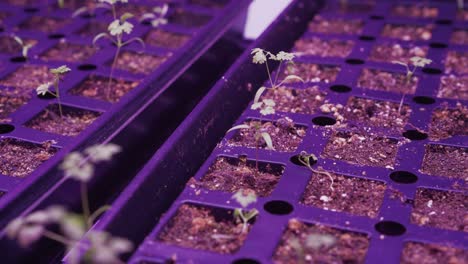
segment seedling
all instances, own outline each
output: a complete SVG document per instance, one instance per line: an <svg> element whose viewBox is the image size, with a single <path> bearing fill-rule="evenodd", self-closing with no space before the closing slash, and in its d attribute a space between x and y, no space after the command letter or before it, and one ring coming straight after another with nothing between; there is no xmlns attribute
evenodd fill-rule
<svg viewBox="0 0 468 264"><path fill-rule="evenodd" d="M102 3L87 2L86 4L87 5L80 8L76 9L72 15L72 17L76 17L76 16L87 13L90 15L88 16L94 17L95 15L96 9L102 8L105 9L109 9L110 11L111 7L108 5L110 4Z"/></svg>
<svg viewBox="0 0 468 264"><path fill-rule="evenodd" d="M121 49L125 46L133 42L137 42L141 44L144 50L145 46L144 42L141 38L133 37L126 41L123 41L124 34L129 34L132 32L134 25L127 20L133 17L133 15L129 13L125 13L120 16L121 17L117 19L115 5L119 0L99 0L108 4L112 10L114 20L109 24L108 28L108 32L103 32L95 36L93 40L93 45L95 45L98 40L102 38L107 38L117 47L112 64L108 84L106 91L106 98L110 100L110 95L111 85L113 78L114 71ZM127 3L127 0L121 0L119 1L123 3Z"/></svg>
<svg viewBox="0 0 468 264"><path fill-rule="evenodd" d="M54 76L54 78L52 82L45 83L40 85L36 88L36 91L38 95L44 95L48 93L57 98L61 120L63 121L63 114L61 101L59 85L59 81L62 79L65 74L71 71L71 69L67 67L69 66L63 65L62 66L50 70L50 71ZM52 92L50 89L51 86L54 86L55 92Z"/></svg>
<svg viewBox="0 0 468 264"><path fill-rule="evenodd" d="M107 144L103 145L96 145L86 148L83 154L79 152L73 152L66 156L60 167L64 172L66 177L78 180L81 184L81 197L83 213L82 215L67 211L63 206L53 205L49 207L15 219L6 226L6 234L11 239L17 239L18 243L23 247L28 247L41 238L44 237L54 240L66 246L69 252L68 259L70 263L80 263L79 254L82 248L89 244L89 248L85 257L90 263L122 263L118 258L120 254L128 252L133 248L132 243L128 240L123 238L113 237L108 233L97 231L91 231L87 232L95 222L96 218L101 214L107 210L110 206L105 206L101 207L91 214L89 210L89 203L86 184L93 176L95 164L103 161L107 161L111 160L113 156L121 151L121 147L114 144ZM47 229L52 225L58 226L61 232L60 233Z"/></svg>
<svg viewBox="0 0 468 264"><path fill-rule="evenodd" d="M288 243L296 252L298 263L301 264L305 263L305 253L307 249L310 249L316 251L323 247L326 248L333 246L336 242L336 238L334 236L326 234L314 234L307 235L305 242L306 243L302 243L300 239L296 237L291 238Z"/></svg>
<svg viewBox="0 0 468 264"><path fill-rule="evenodd" d="M417 56L410 58L410 63L412 64L412 68L406 63L399 61L392 61L392 63L398 64L406 67L406 82L409 83L414 75L415 72L418 67L424 67L432 62L432 60ZM403 93L403 95L399 105L398 111L401 115L401 110L406 93Z"/></svg>
<svg viewBox="0 0 468 264"><path fill-rule="evenodd" d="M240 204L242 208L236 208L233 215L236 221L240 221L243 225L241 233L245 233L248 228L249 221L253 219L260 212L256 209L246 210L245 208L251 204L257 202L257 197L254 191L250 190L246 190L240 189L231 198L235 200Z"/></svg>
<svg viewBox="0 0 468 264"><path fill-rule="evenodd" d="M321 171L313 169L312 166L313 163L317 162L318 159L317 158L314 154L310 154L305 151L301 151L301 152L298 156L298 160L305 166L314 173L328 176L331 182L330 184L330 188L333 192L334 191L333 184L334 184L334 180L330 173L329 173L325 171Z"/></svg>
<svg viewBox="0 0 468 264"><path fill-rule="evenodd" d="M13 35L13 39L21 46L22 52L21 50L22 55L26 60L28 56L29 49L35 45L31 43L27 43L20 38L19 36Z"/></svg>
<svg viewBox="0 0 468 264"><path fill-rule="evenodd" d="M165 3L162 6L154 7L152 13L146 13L141 16L140 21L141 22L146 21L150 21L151 25L154 27L158 27L159 25L163 25L168 23L168 21L166 18L166 16L169 10L169 5Z"/></svg>

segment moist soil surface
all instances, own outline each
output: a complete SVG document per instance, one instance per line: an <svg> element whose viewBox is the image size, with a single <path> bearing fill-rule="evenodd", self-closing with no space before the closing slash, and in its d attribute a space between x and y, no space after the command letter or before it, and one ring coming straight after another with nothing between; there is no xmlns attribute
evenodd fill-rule
<svg viewBox="0 0 468 264"><path fill-rule="evenodd" d="M391 14L394 16L404 17L421 18L434 18L438 16L438 8L420 5L416 5L413 4L409 5L397 5L392 8Z"/></svg>
<svg viewBox="0 0 468 264"><path fill-rule="evenodd" d="M157 6L157 5L152 6L150 5L141 5L129 3L121 4L120 3L116 5L116 12L118 17L119 17L125 13L129 13L139 19L143 14L148 13L152 13L153 8ZM111 11L109 10L108 14L111 14Z"/></svg>
<svg viewBox="0 0 468 264"><path fill-rule="evenodd" d="M373 9L374 5L375 4L371 1L367 1L368 3L358 3L360 2L352 3L348 2L344 4L340 4L336 11L340 13L364 13L369 12ZM365 1L361 1L364 2L366 2Z"/></svg>
<svg viewBox="0 0 468 264"><path fill-rule="evenodd" d="M183 204L177 211L175 215L162 230L157 239L166 243L188 248L211 251L223 254L231 254L237 251L242 245L251 227L248 226L247 232L242 232L243 224L234 220L232 212L224 209L215 209L193 205Z"/></svg>
<svg viewBox="0 0 468 264"><path fill-rule="evenodd" d="M333 191L331 188L331 180L327 175L320 173L313 173L304 193L301 202L302 204L321 208L328 210L348 213L361 216L365 216L373 218L377 217L381 205L383 200L386 187L384 183L377 181L370 180L340 175L333 173L329 173L333 180Z"/></svg>
<svg viewBox="0 0 468 264"><path fill-rule="evenodd" d="M67 22L66 20L55 19L47 17L45 17L33 16L25 22L23 23L19 26L21 30L33 30L40 31L46 33L54 33L63 27L64 27Z"/></svg>
<svg viewBox="0 0 468 264"><path fill-rule="evenodd" d="M351 129L354 125L380 128L391 134L403 132L405 124L408 122L411 112L411 108L407 105L403 105L399 112L399 103L389 102L356 97L351 97L346 106L344 112L344 116L347 123L352 122L353 124L348 125Z"/></svg>
<svg viewBox="0 0 468 264"><path fill-rule="evenodd" d="M464 106L460 103L457 103L457 107L453 109L448 108L446 104L442 109L436 109L433 113L429 131L429 135L432 140L438 140L460 135L468 135L468 107Z"/></svg>
<svg viewBox="0 0 468 264"><path fill-rule="evenodd" d="M413 242L409 242L405 244L400 261L400 264L415 264L428 263L435 264L439 263L460 264L466 263L468 259L468 250L464 250L459 248L450 247L433 244L429 244Z"/></svg>
<svg viewBox="0 0 468 264"><path fill-rule="evenodd" d="M386 24L382 32L382 36L385 37L399 39L405 41L409 41L426 40L426 41L432 38L432 32L433 26L429 24L424 26L404 25L390 24Z"/></svg>
<svg viewBox="0 0 468 264"><path fill-rule="evenodd" d="M141 54L133 52L123 51L119 56L116 63L116 68L123 70L128 71L134 74L148 74L155 70L162 64L166 61L166 57L155 56L147 54ZM112 62L113 61L109 62L109 66L111 66Z"/></svg>
<svg viewBox="0 0 468 264"><path fill-rule="evenodd" d="M454 44L463 45L468 45L468 30L458 29L460 30L455 30L452 34L450 42Z"/></svg>
<svg viewBox="0 0 468 264"><path fill-rule="evenodd" d="M418 76L413 76L409 82L407 80L406 74L396 73L370 69L363 69L358 81L358 86L365 89L384 91L398 93L413 94L415 93L418 80Z"/></svg>
<svg viewBox="0 0 468 264"><path fill-rule="evenodd" d="M219 157L210 167L206 173L199 182L192 178L187 184L212 190L217 190L227 192L234 193L241 189L254 191L259 196L269 196L274 189L280 178L284 170L284 166L259 162L259 167L257 171L256 166L256 162L252 160L230 158L224 157Z"/></svg>
<svg viewBox="0 0 468 264"><path fill-rule="evenodd" d="M169 23L172 23L180 25L186 27L190 28L201 27L208 23L211 19L211 16L193 13L180 8L177 8L172 10L173 13L170 14L168 18Z"/></svg>
<svg viewBox="0 0 468 264"><path fill-rule="evenodd" d="M10 122L13 120L12 119L8 117L28 101L31 97L30 95L20 94L17 90L13 89L0 89L0 122Z"/></svg>
<svg viewBox="0 0 468 264"><path fill-rule="evenodd" d="M451 178L464 179L466 183L468 180L468 149L460 147L455 147L440 145L430 144L425 146L425 153L423 161L421 168L421 172L431 175L447 177Z"/></svg>
<svg viewBox="0 0 468 264"><path fill-rule="evenodd" d="M468 21L468 10L465 6L465 9L463 10L458 9L457 12L457 20L466 21Z"/></svg>
<svg viewBox="0 0 468 264"><path fill-rule="evenodd" d="M19 44L13 37L7 36L1 36L0 39L0 53L8 54L13 55L22 55L22 48ZM22 39L25 43L26 44L32 45L34 46L37 42L36 40L30 39Z"/></svg>
<svg viewBox="0 0 468 264"><path fill-rule="evenodd" d="M282 236L280 244L276 250L273 257L274 263L286 263L290 264L303 263L363 263L369 246L369 238L364 234L342 230L320 225L312 225L306 224L294 219L288 222L288 227ZM311 235L323 235L330 239L334 239L333 244L329 245L322 245L319 247L313 247L307 246L307 238ZM295 248L298 243L303 249L303 253L299 254Z"/></svg>
<svg viewBox="0 0 468 264"><path fill-rule="evenodd" d="M286 117L273 122L251 120L244 123L250 126L250 128L237 130L237 132L228 142L229 145L234 146L240 146L252 148L256 148L257 144L255 137L256 131L255 126L261 126L260 130L269 134L272 140L275 151L284 152L291 152L295 151L302 141L306 134L306 128L301 126L295 126L291 119ZM258 147L264 150L267 146L263 138L261 137L258 143Z"/></svg>
<svg viewBox="0 0 468 264"><path fill-rule="evenodd" d="M4 175L16 177L24 177L33 172L37 167L50 158L58 151L51 146L50 142L46 142L42 144L35 144L10 138L0 140L0 173Z"/></svg>
<svg viewBox="0 0 468 264"><path fill-rule="evenodd" d="M449 51L446 58L445 63L445 73L451 73L464 74L468 74L468 52Z"/></svg>
<svg viewBox="0 0 468 264"><path fill-rule="evenodd" d="M327 83L334 82L337 76L340 71L340 67L335 66L318 64L304 63L294 63L296 64L285 66L283 71L280 75L280 79L284 79L288 75L296 75L302 78L306 82L323 82Z"/></svg>
<svg viewBox="0 0 468 264"><path fill-rule="evenodd" d="M48 66L36 65L25 65L18 68L18 69L1 80L0 81L0 85L3 85L7 87L12 87L20 91L17 91L27 95L32 93L40 84L46 83L53 79L53 75L49 71Z"/></svg>
<svg viewBox="0 0 468 264"><path fill-rule="evenodd" d="M111 83L109 97L106 95L109 83L109 78L100 76L90 75L80 84L74 88L69 91L70 94L108 101L113 103L118 102L120 98L135 88L139 83L138 81L129 81L121 79L112 79Z"/></svg>
<svg viewBox="0 0 468 264"><path fill-rule="evenodd" d="M107 31L108 24L102 22L96 21L92 20L94 21L91 21L83 27L77 32L78 35L82 37L93 37L100 33L104 32L108 32Z"/></svg>
<svg viewBox="0 0 468 264"><path fill-rule="evenodd" d="M318 111L320 106L323 102L327 93L319 91L318 86L314 86L309 88L303 89L296 89L281 87L273 89L267 89L265 93L263 94L262 99L272 99L275 103L275 110L280 112L284 112L304 114L312 114Z"/></svg>
<svg viewBox="0 0 468 264"><path fill-rule="evenodd" d="M464 100L468 100L468 75L458 76L452 74L445 76L441 77L441 82L439 90L436 97L442 98L446 98Z"/></svg>
<svg viewBox="0 0 468 264"><path fill-rule="evenodd" d="M154 29L150 31L149 31L147 35L145 36L144 40L147 45L154 46L158 46L162 47L175 49L180 47L184 45L190 38L191 37L187 35L170 32L159 29Z"/></svg>
<svg viewBox="0 0 468 264"><path fill-rule="evenodd" d="M425 58L427 54L429 48L418 46L403 46L397 43L384 43L386 44L374 45L369 56L369 60L381 62L385 62L387 63L393 61L398 61L406 63L410 63L410 58L416 56Z"/></svg>
<svg viewBox="0 0 468 264"><path fill-rule="evenodd" d="M326 40L316 37L312 37L310 38L302 38L296 41L294 47L296 51L301 55L310 55L322 57L338 57L343 58L348 56L351 52L354 46L354 42L349 40L344 40L334 39Z"/></svg>
<svg viewBox="0 0 468 264"><path fill-rule="evenodd" d="M308 26L309 30L313 32L329 34L358 34L362 33L364 23L360 20L346 19L342 19L338 18L328 19L324 18L319 15L314 17L313 21L310 22Z"/></svg>
<svg viewBox="0 0 468 264"><path fill-rule="evenodd" d="M414 207L411 216L411 222L414 224L457 231L468 232L468 196L460 192L451 192L428 189L421 189L423 188L417 190L414 203Z"/></svg>
<svg viewBox="0 0 468 264"><path fill-rule="evenodd" d="M326 158L342 160L352 164L364 166L393 167L395 160L399 143L397 140L371 134L367 134L367 135L349 132L334 132L327 144L323 153L322 156Z"/></svg>
<svg viewBox="0 0 468 264"><path fill-rule="evenodd" d="M97 50L91 46L81 45L76 44L68 43L64 41L60 41L56 46L50 49L46 52L40 56L41 59L47 61L54 61L77 62L82 62L90 58Z"/></svg>
<svg viewBox="0 0 468 264"><path fill-rule="evenodd" d="M24 126L34 129L50 133L59 134L65 136L76 136L85 129L101 115L96 112L65 106L62 105L63 111L63 119L60 115L58 104L49 105L49 106L35 117L27 122Z"/></svg>

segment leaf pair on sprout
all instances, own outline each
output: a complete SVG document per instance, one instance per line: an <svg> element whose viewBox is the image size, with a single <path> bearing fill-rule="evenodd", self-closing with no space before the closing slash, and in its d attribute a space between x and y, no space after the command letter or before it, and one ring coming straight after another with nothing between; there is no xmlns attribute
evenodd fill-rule
<svg viewBox="0 0 468 264"><path fill-rule="evenodd" d="M19 36L13 35L13 39L21 46L21 52L23 57L26 58L28 57L28 53L30 48L34 46L34 44L32 43L27 43L20 38Z"/></svg>
<svg viewBox="0 0 468 264"><path fill-rule="evenodd" d="M331 182L330 184L330 188L333 192L334 191L333 184L334 184L334 180L330 173L320 170L316 170L312 168L312 165L318 161L317 157L314 154L310 153L310 154L305 151L301 151L299 155L298 156L298 161L305 166L310 170L315 173L318 174L322 174L328 176Z"/></svg>
<svg viewBox="0 0 468 264"><path fill-rule="evenodd" d="M169 9L169 5L165 3L161 6L154 7L152 11L154 12L150 13L146 13L141 16L140 21L141 22L146 21L150 21L150 22L153 27L157 27L161 25L164 25L168 23L168 21L166 17L168 13Z"/></svg>
<svg viewBox="0 0 468 264"><path fill-rule="evenodd" d="M392 63L401 65L405 67L407 72L406 73L407 81L409 82L414 74L417 68L420 67L424 67L429 64L432 63L432 60L425 58L417 56L410 58L410 62L412 65L413 66L411 70L409 64L399 61L392 61Z"/></svg>
<svg viewBox="0 0 468 264"><path fill-rule="evenodd" d="M249 205L257 201L257 197L254 191L250 190L246 190L240 189L231 198L235 200L240 204L242 208L236 208L233 215L236 221L240 221L243 225L242 229L242 233L246 232L248 228L248 223L260 212L256 209L246 210Z"/></svg>
<svg viewBox="0 0 468 264"><path fill-rule="evenodd" d="M48 82L40 85L36 88L36 93L39 95L44 95L49 94L57 98L59 109L59 111L61 119L63 119L63 114L61 101L59 85L59 82L63 77L66 73L70 72L71 70L68 66L64 65L61 66L56 68L51 69L50 71L53 75L54 77L52 82ZM55 88L55 92L53 92L49 89L53 86Z"/></svg>

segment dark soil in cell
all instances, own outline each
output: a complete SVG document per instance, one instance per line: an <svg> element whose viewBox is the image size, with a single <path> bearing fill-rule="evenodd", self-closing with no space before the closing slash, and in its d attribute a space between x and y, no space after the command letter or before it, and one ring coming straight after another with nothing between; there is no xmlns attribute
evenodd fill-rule
<svg viewBox="0 0 468 264"><path fill-rule="evenodd" d="M445 76L441 77L440 87L438 92L437 97L442 98L446 98L464 100L468 100L468 75L460 76L456 76L452 74Z"/></svg>
<svg viewBox="0 0 468 264"><path fill-rule="evenodd" d="M93 20L87 24L77 32L78 35L82 37L93 37L100 33L104 32L108 32L107 31L108 24L106 23L101 22Z"/></svg>
<svg viewBox="0 0 468 264"><path fill-rule="evenodd" d="M208 23L211 19L211 17L207 15L198 14L190 12L180 8L175 8L177 9L173 9L173 13L170 14L168 18L170 24L171 23L177 24L179 25L190 28L199 27L201 27Z"/></svg>
<svg viewBox="0 0 468 264"><path fill-rule="evenodd" d="M97 50L91 46L80 45L76 44L68 43L64 41L61 41L54 47L50 49L46 52L40 56L40 59L47 61L53 61L76 62L83 62L91 57Z"/></svg>
<svg viewBox="0 0 468 264"><path fill-rule="evenodd" d="M421 189L423 188L417 190L414 203L414 207L411 216L411 222L414 224L451 230L468 232L468 196L460 192L451 192L428 189Z"/></svg>
<svg viewBox="0 0 468 264"><path fill-rule="evenodd" d="M118 102L120 98L135 88L139 83L138 81L129 81L121 79L112 79L110 88L111 90L109 93L109 99L107 96L109 84L109 78L100 76L90 75L80 84L69 91L70 94L108 101L113 103Z"/></svg>
<svg viewBox="0 0 468 264"><path fill-rule="evenodd" d="M385 43L387 44L374 45L374 46L369 56L369 60L381 62L386 62L390 63L393 61L398 61L406 63L410 63L410 58L417 56L425 58L427 55L428 49L427 47L413 46L409 47L401 45L397 43Z"/></svg>
<svg viewBox="0 0 468 264"><path fill-rule="evenodd" d="M255 126L261 126L260 130L269 134L272 140L273 146L277 152L291 152L295 151L302 141L306 134L306 130L305 127L299 126L295 126L291 119L285 117L272 122L248 121L244 123L248 125L252 128L237 130L236 134L228 142L229 145L234 146L240 146L252 148L256 148L257 144L255 137L256 131ZM258 142L259 148L263 149L268 147L262 137Z"/></svg>
<svg viewBox="0 0 468 264"><path fill-rule="evenodd" d="M310 55L322 57L339 57L343 58L348 56L351 52L354 46L354 42L349 40L343 40L335 39L325 40L320 38L314 37L309 38L303 38L296 41L295 45L295 49L298 55Z"/></svg>
<svg viewBox="0 0 468 264"><path fill-rule="evenodd" d="M463 45L468 45L468 30L458 29L460 30L455 30L452 34L450 42L454 44Z"/></svg>
<svg viewBox="0 0 468 264"><path fill-rule="evenodd" d="M468 9L464 8L466 9L462 10L458 9L457 12L457 20L466 21L468 21Z"/></svg>
<svg viewBox="0 0 468 264"><path fill-rule="evenodd" d="M28 101L31 97L30 95L20 94L19 94L17 90L13 89L0 89L0 122L10 122L13 120L12 119L8 117Z"/></svg>
<svg viewBox="0 0 468 264"><path fill-rule="evenodd" d="M35 144L15 139L8 138L0 140L0 173L4 175L16 177L24 177L33 172L37 167L50 158L57 152L57 149L53 148L49 142L45 142L42 144Z"/></svg>
<svg viewBox="0 0 468 264"><path fill-rule="evenodd" d="M46 33L54 33L63 27L69 22L65 20L51 18L49 17L45 17L33 16L25 22L23 23L19 26L21 30L40 31Z"/></svg>
<svg viewBox="0 0 468 264"><path fill-rule="evenodd" d="M312 114L318 111L319 106L322 104L325 98L326 94L325 92L321 92L317 86L313 86L305 89L296 89L281 87L273 89L267 89L265 93L263 94L262 99L272 99L275 103L275 110L280 112L284 112L304 114Z"/></svg>
<svg viewBox="0 0 468 264"><path fill-rule="evenodd" d="M327 83L334 82L337 76L340 71L340 67L335 66L318 64L302 63L297 63L288 65L280 75L280 79L284 79L288 75L296 75L302 78L306 82L323 82Z"/></svg>
<svg viewBox="0 0 468 264"><path fill-rule="evenodd" d="M442 109L437 109L433 112L430 126L429 135L432 140L438 140L460 135L468 135L468 108L460 103L458 103L456 108L450 109L446 104Z"/></svg>
<svg viewBox="0 0 468 264"><path fill-rule="evenodd" d="M461 264L465 263L468 259L468 251L463 249L433 244L429 244L414 242L405 243L400 262L400 264L405 264L438 263Z"/></svg>
<svg viewBox="0 0 468 264"><path fill-rule="evenodd" d="M281 239L280 243L273 256L273 262L278 264L315 263L363 263L369 246L370 240L368 236L364 234L343 230L321 225L310 225L294 219L289 221L288 226ZM311 245L306 241L311 238L313 239L320 235L326 237L328 241L334 243L327 244L309 246ZM303 252L299 253L298 247L302 248Z"/></svg>
<svg viewBox="0 0 468 264"><path fill-rule="evenodd" d="M0 39L0 53L9 54L16 54L20 55L22 53L22 49L21 45L17 42L16 42L14 38L9 36L1 36ZM37 41L32 39L22 39L26 44L33 45L37 44Z"/></svg>
<svg viewBox="0 0 468 264"><path fill-rule="evenodd" d="M415 93L418 80L418 76L413 76L409 82L406 76L406 74L390 72L383 71L371 69L363 69L363 70L358 80L358 86L364 89L368 89L375 90L392 92L396 93L413 94Z"/></svg>
<svg viewBox="0 0 468 264"><path fill-rule="evenodd" d="M211 8L222 8L230 1L226 0L189 0L190 5L191 4L203 6Z"/></svg>
<svg viewBox="0 0 468 264"><path fill-rule="evenodd" d="M157 239L165 243L172 244L182 247L215 252L222 254L231 254L237 251L242 245L250 229L249 224L247 232L242 232L242 223L235 221L231 211L215 208L210 208L192 205L184 204L177 211L175 215L163 229Z"/></svg>
<svg viewBox="0 0 468 264"><path fill-rule="evenodd" d="M116 63L116 68L123 70L128 71L135 74L148 74L152 72L158 68L162 64L166 61L166 57L164 57L134 52L124 51L119 56ZM109 62L109 66L111 66L112 62L113 61Z"/></svg>
<svg viewBox="0 0 468 264"><path fill-rule="evenodd" d="M0 80L0 84L8 87L12 87L18 89L21 93L28 94L32 93L38 86L49 81L53 80L53 75L49 71L48 66L36 65L25 65L22 66L2 80Z"/></svg>
<svg viewBox="0 0 468 264"><path fill-rule="evenodd" d="M223 157L220 157L211 165L208 171L199 182L196 181L192 178L189 184L194 184L194 186L205 188L211 190L217 190L227 192L234 193L241 189L254 191L259 196L269 196L274 189L280 178L284 170L284 166L259 162L257 171L256 166L256 162L252 160L247 160L244 158L239 159Z"/></svg>
<svg viewBox="0 0 468 264"><path fill-rule="evenodd" d="M333 179L333 189L331 189L331 180L327 175L320 173L313 173L304 193L301 202L306 205L317 207L332 211L345 212L356 215L365 216L373 218L377 217L381 205L383 200L386 187L384 183L376 181L340 175L331 172L330 175Z"/></svg>
<svg viewBox="0 0 468 264"><path fill-rule="evenodd" d="M170 32L159 29L154 29L150 31L147 34L144 39L146 45L154 46L158 46L167 48L171 48L175 49L180 47L184 45L190 38L191 37L187 35Z"/></svg>
<svg viewBox="0 0 468 264"><path fill-rule="evenodd" d="M429 24L424 26L406 25L386 24L382 32L382 37L394 38L406 41L429 40L432 38L432 33L433 25Z"/></svg>
<svg viewBox="0 0 468 264"><path fill-rule="evenodd" d="M377 166L390 168L394 166L398 147L400 145L397 140L371 134L363 135L357 133L345 132L335 132L328 142L322 155L324 158L328 158L346 161L346 162L362 166Z"/></svg>
<svg viewBox="0 0 468 264"><path fill-rule="evenodd" d="M370 3L360 3L356 2L354 3L348 2L345 4L341 4L340 3L339 8L337 11L340 13L364 13L372 11L373 7L374 9L374 3L373 5L372 1L367 1ZM366 1L361 1L364 2Z"/></svg>
<svg viewBox="0 0 468 264"><path fill-rule="evenodd" d="M120 3L116 5L116 12L118 17L125 13L129 13L134 15L135 17L140 18L143 14L148 13L152 13L154 7L159 6L159 5L150 6L144 5L140 5L128 3L122 4L120 4ZM109 13L111 13L110 10Z"/></svg>
<svg viewBox="0 0 468 264"><path fill-rule="evenodd" d="M308 27L310 31L315 32L329 34L358 34L362 33L364 23L360 20L352 19L343 19L339 18L327 19L323 18L319 15L314 17L313 21L309 23Z"/></svg>
<svg viewBox="0 0 468 264"><path fill-rule="evenodd" d="M434 18L438 16L438 8L421 5L413 4L409 5L397 5L392 8L391 14L394 16L403 17L424 18Z"/></svg>
<svg viewBox="0 0 468 264"><path fill-rule="evenodd" d="M460 147L455 147L432 144L428 144L430 145L426 145L424 158L422 163L421 172L431 175L448 177L451 178L463 179L468 182L468 149Z"/></svg>
<svg viewBox="0 0 468 264"><path fill-rule="evenodd" d="M0 11L0 26L3 25L3 24L6 19L7 18L11 15L7 12Z"/></svg>
<svg viewBox="0 0 468 264"><path fill-rule="evenodd" d="M21 6L31 6L43 4L49 2L46 0L6 0L9 4Z"/></svg>
<svg viewBox="0 0 468 264"><path fill-rule="evenodd" d="M447 57L445 63L445 72L448 73L455 72L453 73L464 74L468 74L468 52L464 52L450 51L447 53Z"/></svg>
<svg viewBox="0 0 468 264"><path fill-rule="evenodd" d="M348 102L345 108L344 113L345 120L348 122L350 121L359 126L365 126L381 128L392 133L399 133L403 131L404 127L408 121L411 113L411 108L407 105L403 105L399 112L399 103L384 101L380 101L355 97L351 97Z"/></svg>
<svg viewBox="0 0 468 264"><path fill-rule="evenodd" d="M63 111L63 116L61 119L58 104L53 105L50 105L44 110L32 119L28 121L25 125L27 127L50 133L58 134L66 136L75 136L85 129L101 115L99 113L95 112L62 105Z"/></svg>
<svg viewBox="0 0 468 264"><path fill-rule="evenodd" d="M90 9L94 8L95 4L96 6L96 1L88 0L71 0L67 1L63 1L63 5L64 6L60 7L57 2L52 4L54 9L59 9L63 8L72 10L73 11L74 11L79 8L86 6Z"/></svg>

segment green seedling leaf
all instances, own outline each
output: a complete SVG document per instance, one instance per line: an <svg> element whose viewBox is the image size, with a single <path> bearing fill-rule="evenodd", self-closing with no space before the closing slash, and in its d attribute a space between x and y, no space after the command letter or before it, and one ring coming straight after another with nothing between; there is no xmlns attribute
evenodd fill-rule
<svg viewBox="0 0 468 264"><path fill-rule="evenodd" d="M235 130L242 129L250 129L250 126L245 124L240 124L242 125L238 125L233 127L226 132L228 133Z"/></svg>
<svg viewBox="0 0 468 264"><path fill-rule="evenodd" d="M265 141L266 145L267 143L267 148L265 149L273 150L274 150L274 149L271 137L267 132L262 132L261 135Z"/></svg>
<svg viewBox="0 0 468 264"><path fill-rule="evenodd" d="M243 208L245 208L249 205L256 202L257 201L257 197L254 191L248 191L241 189L240 188L232 197L232 199L236 200Z"/></svg>

